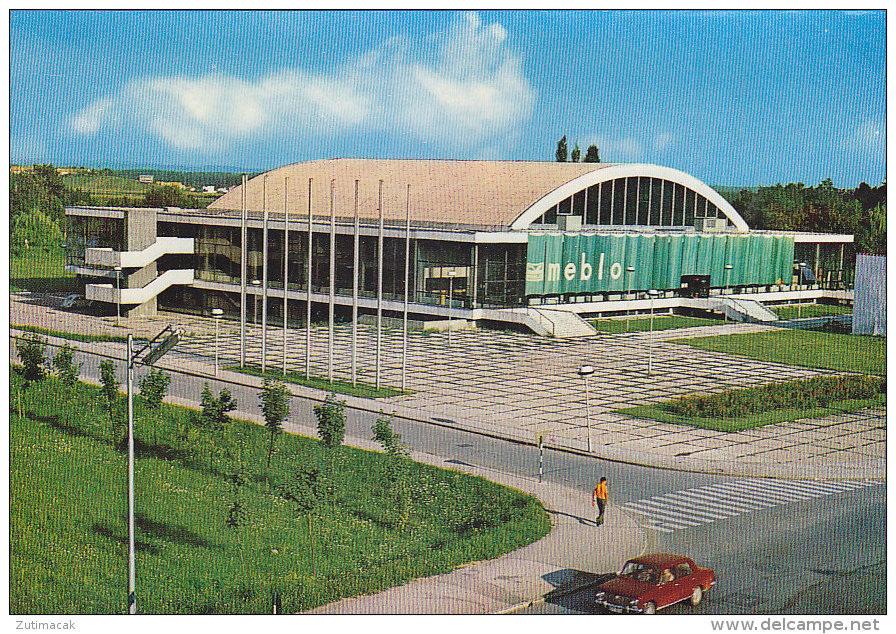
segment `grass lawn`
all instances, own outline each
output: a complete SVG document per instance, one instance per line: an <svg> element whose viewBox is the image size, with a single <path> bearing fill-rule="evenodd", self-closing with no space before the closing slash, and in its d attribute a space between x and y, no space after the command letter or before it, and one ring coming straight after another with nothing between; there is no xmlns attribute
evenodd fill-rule
<svg viewBox="0 0 896 634"><path fill-rule="evenodd" d="M654 316L653 330L657 331L701 326L722 324L723 320L699 318L677 315ZM599 331L613 334L626 333L626 319L622 318L594 320L588 322ZM649 331L651 327L649 317L640 316L631 318L629 332L638 332Z"/></svg>
<svg viewBox="0 0 896 634"><path fill-rule="evenodd" d="M769 411L749 416L718 418L686 417L676 415L664 410L661 403L617 410L620 413L636 418L643 418L725 432L736 432L797 419L823 417L844 412L854 412L874 405L885 404L886 400L885 394L869 399L841 401L830 406L810 409L784 409Z"/></svg>
<svg viewBox="0 0 896 634"><path fill-rule="evenodd" d="M674 340L674 343L693 346L705 350L740 355L759 360L808 367L830 369L843 372L886 376L886 338L861 335L838 334L794 329L783 329L772 331Z"/></svg>
<svg viewBox="0 0 896 634"><path fill-rule="evenodd" d="M32 249L21 255L10 253L10 284L11 290L25 290L37 292L74 292L80 289L73 274L65 270L64 263L64 255L62 251L46 251Z"/></svg>
<svg viewBox="0 0 896 634"><path fill-rule="evenodd" d="M75 333L68 333L35 326L25 325L11 325L11 327L22 331L35 333L73 340L84 342L96 342L109 341L126 342L127 338L122 336L108 335L94 335Z"/></svg>
<svg viewBox="0 0 896 634"><path fill-rule="evenodd" d="M289 372L284 376L282 371L268 369L267 377L273 379L301 385L325 391L367 398L383 398L402 395L408 392L382 386L378 391L375 386L362 383L353 386L350 382L338 381L331 382L326 379L313 376L307 379L302 372ZM232 366L225 369L255 376L263 376L261 369L254 366Z"/></svg>
<svg viewBox="0 0 896 634"><path fill-rule="evenodd" d="M270 614L272 592L280 592L283 612L299 612L343 597L375 592L417 578L446 572L463 563L494 558L538 539L550 530L550 519L539 502L524 493L456 472L410 462L406 489L395 489L388 455L341 447L331 451L316 440L290 435L277 435L272 463L267 467L269 432L260 426L233 420L219 432L191 423L190 410L164 405L159 413L147 409L137 397L136 530L138 612L145 614ZM78 384L70 394L53 378L31 388L25 398L25 416L18 416L14 406L21 378L11 371L10 449L10 549L9 564L10 614L118 614L126 612L127 567L126 456L116 445L113 429L97 388ZM294 474L312 467L320 471L313 512L305 516L296 502L282 493Z"/></svg>
<svg viewBox="0 0 896 634"><path fill-rule="evenodd" d="M852 307L839 305L813 304L805 304L801 309L797 306L786 306L770 307L781 320L788 320L800 318L815 317L830 316L848 314L852 314L853 310Z"/></svg>

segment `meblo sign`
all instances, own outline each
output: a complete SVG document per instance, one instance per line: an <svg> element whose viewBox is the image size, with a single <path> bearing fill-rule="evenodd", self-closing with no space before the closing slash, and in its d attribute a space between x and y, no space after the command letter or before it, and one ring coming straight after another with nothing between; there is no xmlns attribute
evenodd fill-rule
<svg viewBox="0 0 896 634"><path fill-rule="evenodd" d="M710 275L713 286L774 284L792 278L793 238L779 235L715 234L650 235L636 234L559 234L530 234L528 238L526 286L526 295L538 295L635 290L680 288L681 276L695 274ZM730 263L733 268L726 272L725 265Z"/></svg>

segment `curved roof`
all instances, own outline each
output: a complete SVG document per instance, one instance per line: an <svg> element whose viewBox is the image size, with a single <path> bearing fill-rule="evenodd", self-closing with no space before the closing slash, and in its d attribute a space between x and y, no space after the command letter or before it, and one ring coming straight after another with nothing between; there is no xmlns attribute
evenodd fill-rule
<svg viewBox="0 0 896 634"><path fill-rule="evenodd" d="M412 221L498 226L524 229L547 209L572 193L590 185L622 176L651 175L677 181L703 194L733 219L735 226L744 222L721 196L696 179L678 171L654 166L601 163L576 163L501 161L329 159L288 165L252 178L246 184L246 206L251 211L263 211L263 197L269 211L283 212L285 199L290 212L307 215L309 182L311 178L312 212L316 217L329 217L331 182L335 181L333 203L336 216L342 218L354 216L355 180L359 181L358 209L360 218L378 219L378 187L381 179L384 218L395 221L405 219L410 186L410 213ZM238 186L208 206L213 210L241 210L243 187Z"/></svg>

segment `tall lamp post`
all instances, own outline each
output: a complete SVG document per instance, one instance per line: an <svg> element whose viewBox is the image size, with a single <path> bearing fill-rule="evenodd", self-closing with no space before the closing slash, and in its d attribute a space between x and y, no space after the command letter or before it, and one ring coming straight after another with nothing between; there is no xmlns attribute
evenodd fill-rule
<svg viewBox="0 0 896 634"><path fill-rule="evenodd" d="M589 365L584 365L579 369L578 373L584 380L586 400L586 414L587 436L587 450L589 453L592 451L591 432L590 405L590 399L588 379L595 371L593 367Z"/></svg>
<svg viewBox="0 0 896 634"><path fill-rule="evenodd" d="M628 296L630 301L631 291L632 293L631 284L631 275L636 269L632 266L627 266L626 270L628 281ZM630 309L626 311L626 332L629 332L630 320Z"/></svg>
<svg viewBox="0 0 896 634"><path fill-rule="evenodd" d="M725 287L726 295L729 289L730 274L733 267L730 263L723 265L726 273L726 280ZM723 309L725 319L726 324L728 320L727 310Z"/></svg>
<svg viewBox="0 0 896 634"><path fill-rule="evenodd" d="M807 262L799 262L798 265L799 269L798 278L798 297L797 301L798 307L798 319L801 319L802 297L803 268L807 266Z"/></svg>
<svg viewBox="0 0 896 634"><path fill-rule="evenodd" d="M215 375L217 378L219 371L219 326L220 320L223 314L223 310L219 308L214 308L211 312L215 322Z"/></svg>
<svg viewBox="0 0 896 634"><path fill-rule="evenodd" d="M648 295L650 298L650 332L648 350L648 364L647 375L648 377L652 375L652 360L653 338L654 312L654 298L659 295L660 291L651 289L647 291Z"/></svg>
<svg viewBox="0 0 896 634"><path fill-rule="evenodd" d="M122 266L115 266L114 269L116 271L117 293L117 307L116 322L116 326L120 326L121 304L121 286Z"/></svg>

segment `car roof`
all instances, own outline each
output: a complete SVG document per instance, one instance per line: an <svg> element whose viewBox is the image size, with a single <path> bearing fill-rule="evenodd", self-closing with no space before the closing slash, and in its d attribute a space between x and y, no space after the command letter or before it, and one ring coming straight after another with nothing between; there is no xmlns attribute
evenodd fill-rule
<svg viewBox="0 0 896 634"><path fill-rule="evenodd" d="M651 554L646 554L629 560L639 563L658 568L664 568L676 565L689 559L685 557L678 555L663 553L655 553Z"/></svg>

